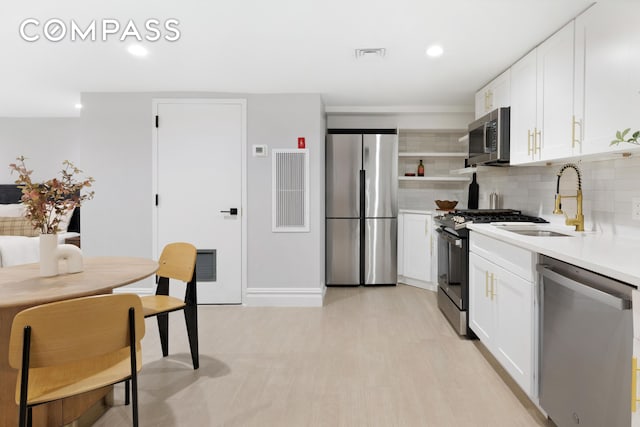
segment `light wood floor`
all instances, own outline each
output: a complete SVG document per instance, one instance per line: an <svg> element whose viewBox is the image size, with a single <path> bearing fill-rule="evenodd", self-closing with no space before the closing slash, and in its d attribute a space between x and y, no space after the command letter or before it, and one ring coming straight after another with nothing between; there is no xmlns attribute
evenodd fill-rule
<svg viewBox="0 0 640 427"><path fill-rule="evenodd" d="M155 319L147 319L147 334L143 341L143 366L139 381L141 426L492 426L545 426L532 409L523 405L482 355L474 341L458 338L437 308L435 293L400 284L396 287L366 288L329 288L323 308L254 308L231 306L203 306L199 307L200 370L192 370L182 312L170 316L170 356L162 359ZM130 425L130 406L122 406L123 388L116 385L115 404L95 425L100 426Z"/></svg>

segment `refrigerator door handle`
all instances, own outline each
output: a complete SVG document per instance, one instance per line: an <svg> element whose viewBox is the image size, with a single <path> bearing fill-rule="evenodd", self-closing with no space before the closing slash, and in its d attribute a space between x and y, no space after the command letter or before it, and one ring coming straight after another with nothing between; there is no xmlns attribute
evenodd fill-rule
<svg viewBox="0 0 640 427"><path fill-rule="evenodd" d="M360 243L359 247L360 253L359 259L360 275L360 285L364 284L365 280L365 234L365 196L366 174L365 170L361 169L359 172L360 196Z"/></svg>
<svg viewBox="0 0 640 427"><path fill-rule="evenodd" d="M366 217L365 212L365 200L366 194L365 196L366 176L366 171L364 170L360 170L359 173L360 196L360 215L361 219Z"/></svg>

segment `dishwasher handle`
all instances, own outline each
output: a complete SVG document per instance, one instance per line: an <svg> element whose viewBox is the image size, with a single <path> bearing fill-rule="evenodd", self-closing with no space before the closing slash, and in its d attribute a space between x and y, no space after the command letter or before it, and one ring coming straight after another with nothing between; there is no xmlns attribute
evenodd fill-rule
<svg viewBox="0 0 640 427"><path fill-rule="evenodd" d="M610 306L619 310L626 310L631 308L631 300L621 298L594 288L590 286L576 281L552 270L547 266L543 264L538 264L536 268L541 275L552 280L556 283L575 292Z"/></svg>

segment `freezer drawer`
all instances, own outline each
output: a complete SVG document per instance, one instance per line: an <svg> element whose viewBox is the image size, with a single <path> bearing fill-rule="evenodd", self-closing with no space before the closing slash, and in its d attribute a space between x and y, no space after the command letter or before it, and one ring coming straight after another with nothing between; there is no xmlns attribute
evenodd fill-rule
<svg viewBox="0 0 640 427"><path fill-rule="evenodd" d="M365 219L364 285L395 285L397 281L397 218L385 218L383 219Z"/></svg>
<svg viewBox="0 0 640 427"><path fill-rule="evenodd" d="M362 135L358 134L327 135L326 152L326 218L351 218L360 216L360 171L362 167Z"/></svg>
<svg viewBox="0 0 640 427"><path fill-rule="evenodd" d="M356 286L360 284L360 219L356 218L352 219L326 219L326 285L345 285Z"/></svg>
<svg viewBox="0 0 640 427"><path fill-rule="evenodd" d="M365 203L365 217L397 217L397 152L397 136L389 134L364 134L363 139L363 168L365 172L365 187L364 191Z"/></svg>

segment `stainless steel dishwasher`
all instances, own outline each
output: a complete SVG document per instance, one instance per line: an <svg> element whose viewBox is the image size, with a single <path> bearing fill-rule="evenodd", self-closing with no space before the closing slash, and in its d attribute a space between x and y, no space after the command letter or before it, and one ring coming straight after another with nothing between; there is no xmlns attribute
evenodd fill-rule
<svg viewBox="0 0 640 427"><path fill-rule="evenodd" d="M630 398L631 379L628 373L631 364L633 332L632 328L631 287L621 282L548 257L543 256L537 268L542 277L540 317L540 375L539 390L540 404L557 426L631 426Z"/></svg>

